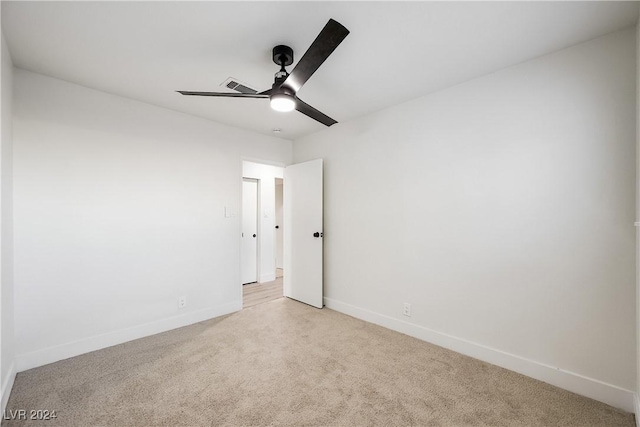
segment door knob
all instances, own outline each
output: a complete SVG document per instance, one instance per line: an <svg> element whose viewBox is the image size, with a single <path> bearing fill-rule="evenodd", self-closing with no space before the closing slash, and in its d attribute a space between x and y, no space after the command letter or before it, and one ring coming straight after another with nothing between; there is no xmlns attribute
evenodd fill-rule
<svg viewBox="0 0 640 427"><path fill-rule="evenodd" d="M256 234L253 234L254 239L256 236Z"/></svg>
<svg viewBox="0 0 640 427"><path fill-rule="evenodd" d="M313 235L315 238L322 237L323 235L323 233L315 232Z"/></svg>

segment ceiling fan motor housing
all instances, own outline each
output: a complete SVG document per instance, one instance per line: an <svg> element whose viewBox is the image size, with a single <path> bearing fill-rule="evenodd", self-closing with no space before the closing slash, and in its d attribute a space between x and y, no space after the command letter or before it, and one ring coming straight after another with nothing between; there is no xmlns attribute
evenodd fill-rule
<svg viewBox="0 0 640 427"><path fill-rule="evenodd" d="M291 97L295 97L295 93L292 89L287 86L280 84L283 82L277 81L273 84L271 94L274 95L278 94L279 95L285 95Z"/></svg>

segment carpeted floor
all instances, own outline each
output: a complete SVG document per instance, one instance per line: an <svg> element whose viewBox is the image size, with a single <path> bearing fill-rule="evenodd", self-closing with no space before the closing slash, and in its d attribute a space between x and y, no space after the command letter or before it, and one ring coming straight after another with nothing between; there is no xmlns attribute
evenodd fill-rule
<svg viewBox="0 0 640 427"><path fill-rule="evenodd" d="M428 426L634 426L633 415L512 372L344 315L328 309L319 310L284 298L252 307L231 315L69 359L18 374L5 415L16 410L56 410L57 419L48 421L4 421L1 426L191 426L242 425L349 426L372 425L397 426L419 425Z"/></svg>

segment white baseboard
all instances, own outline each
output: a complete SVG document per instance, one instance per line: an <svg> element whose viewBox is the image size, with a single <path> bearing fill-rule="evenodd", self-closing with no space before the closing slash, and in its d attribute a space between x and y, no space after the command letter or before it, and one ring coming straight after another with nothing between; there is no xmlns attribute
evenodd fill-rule
<svg viewBox="0 0 640 427"><path fill-rule="evenodd" d="M0 394L0 400L1 410L3 414L6 408L10 395L16 376L16 364L13 360L8 371L7 376L3 382L1 387Z"/></svg>
<svg viewBox="0 0 640 427"><path fill-rule="evenodd" d="M637 401L637 397L634 392L626 389L575 373L509 353L417 325L328 298L323 298L326 307L334 310L437 345L519 373L564 389L605 403L629 412L634 412Z"/></svg>
<svg viewBox="0 0 640 427"><path fill-rule="evenodd" d="M274 273L264 274L260 276L259 283L263 283L272 281L276 280L276 276L275 271Z"/></svg>
<svg viewBox="0 0 640 427"><path fill-rule="evenodd" d="M17 371L20 372L47 364L119 344L203 321L241 310L242 306L242 300L231 303L191 312L176 316L96 336L27 353L19 354L16 358Z"/></svg>
<svg viewBox="0 0 640 427"><path fill-rule="evenodd" d="M635 409L634 411L635 415L636 427L640 427L640 394L635 392L634 397L634 402Z"/></svg>

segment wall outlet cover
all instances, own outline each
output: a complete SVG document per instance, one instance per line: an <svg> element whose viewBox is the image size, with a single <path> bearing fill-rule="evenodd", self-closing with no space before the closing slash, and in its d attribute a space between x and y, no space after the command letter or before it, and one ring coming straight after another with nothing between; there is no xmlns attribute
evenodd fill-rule
<svg viewBox="0 0 640 427"><path fill-rule="evenodd" d="M410 317L411 315L411 305L408 303L404 303L403 306L403 315L406 316Z"/></svg>

